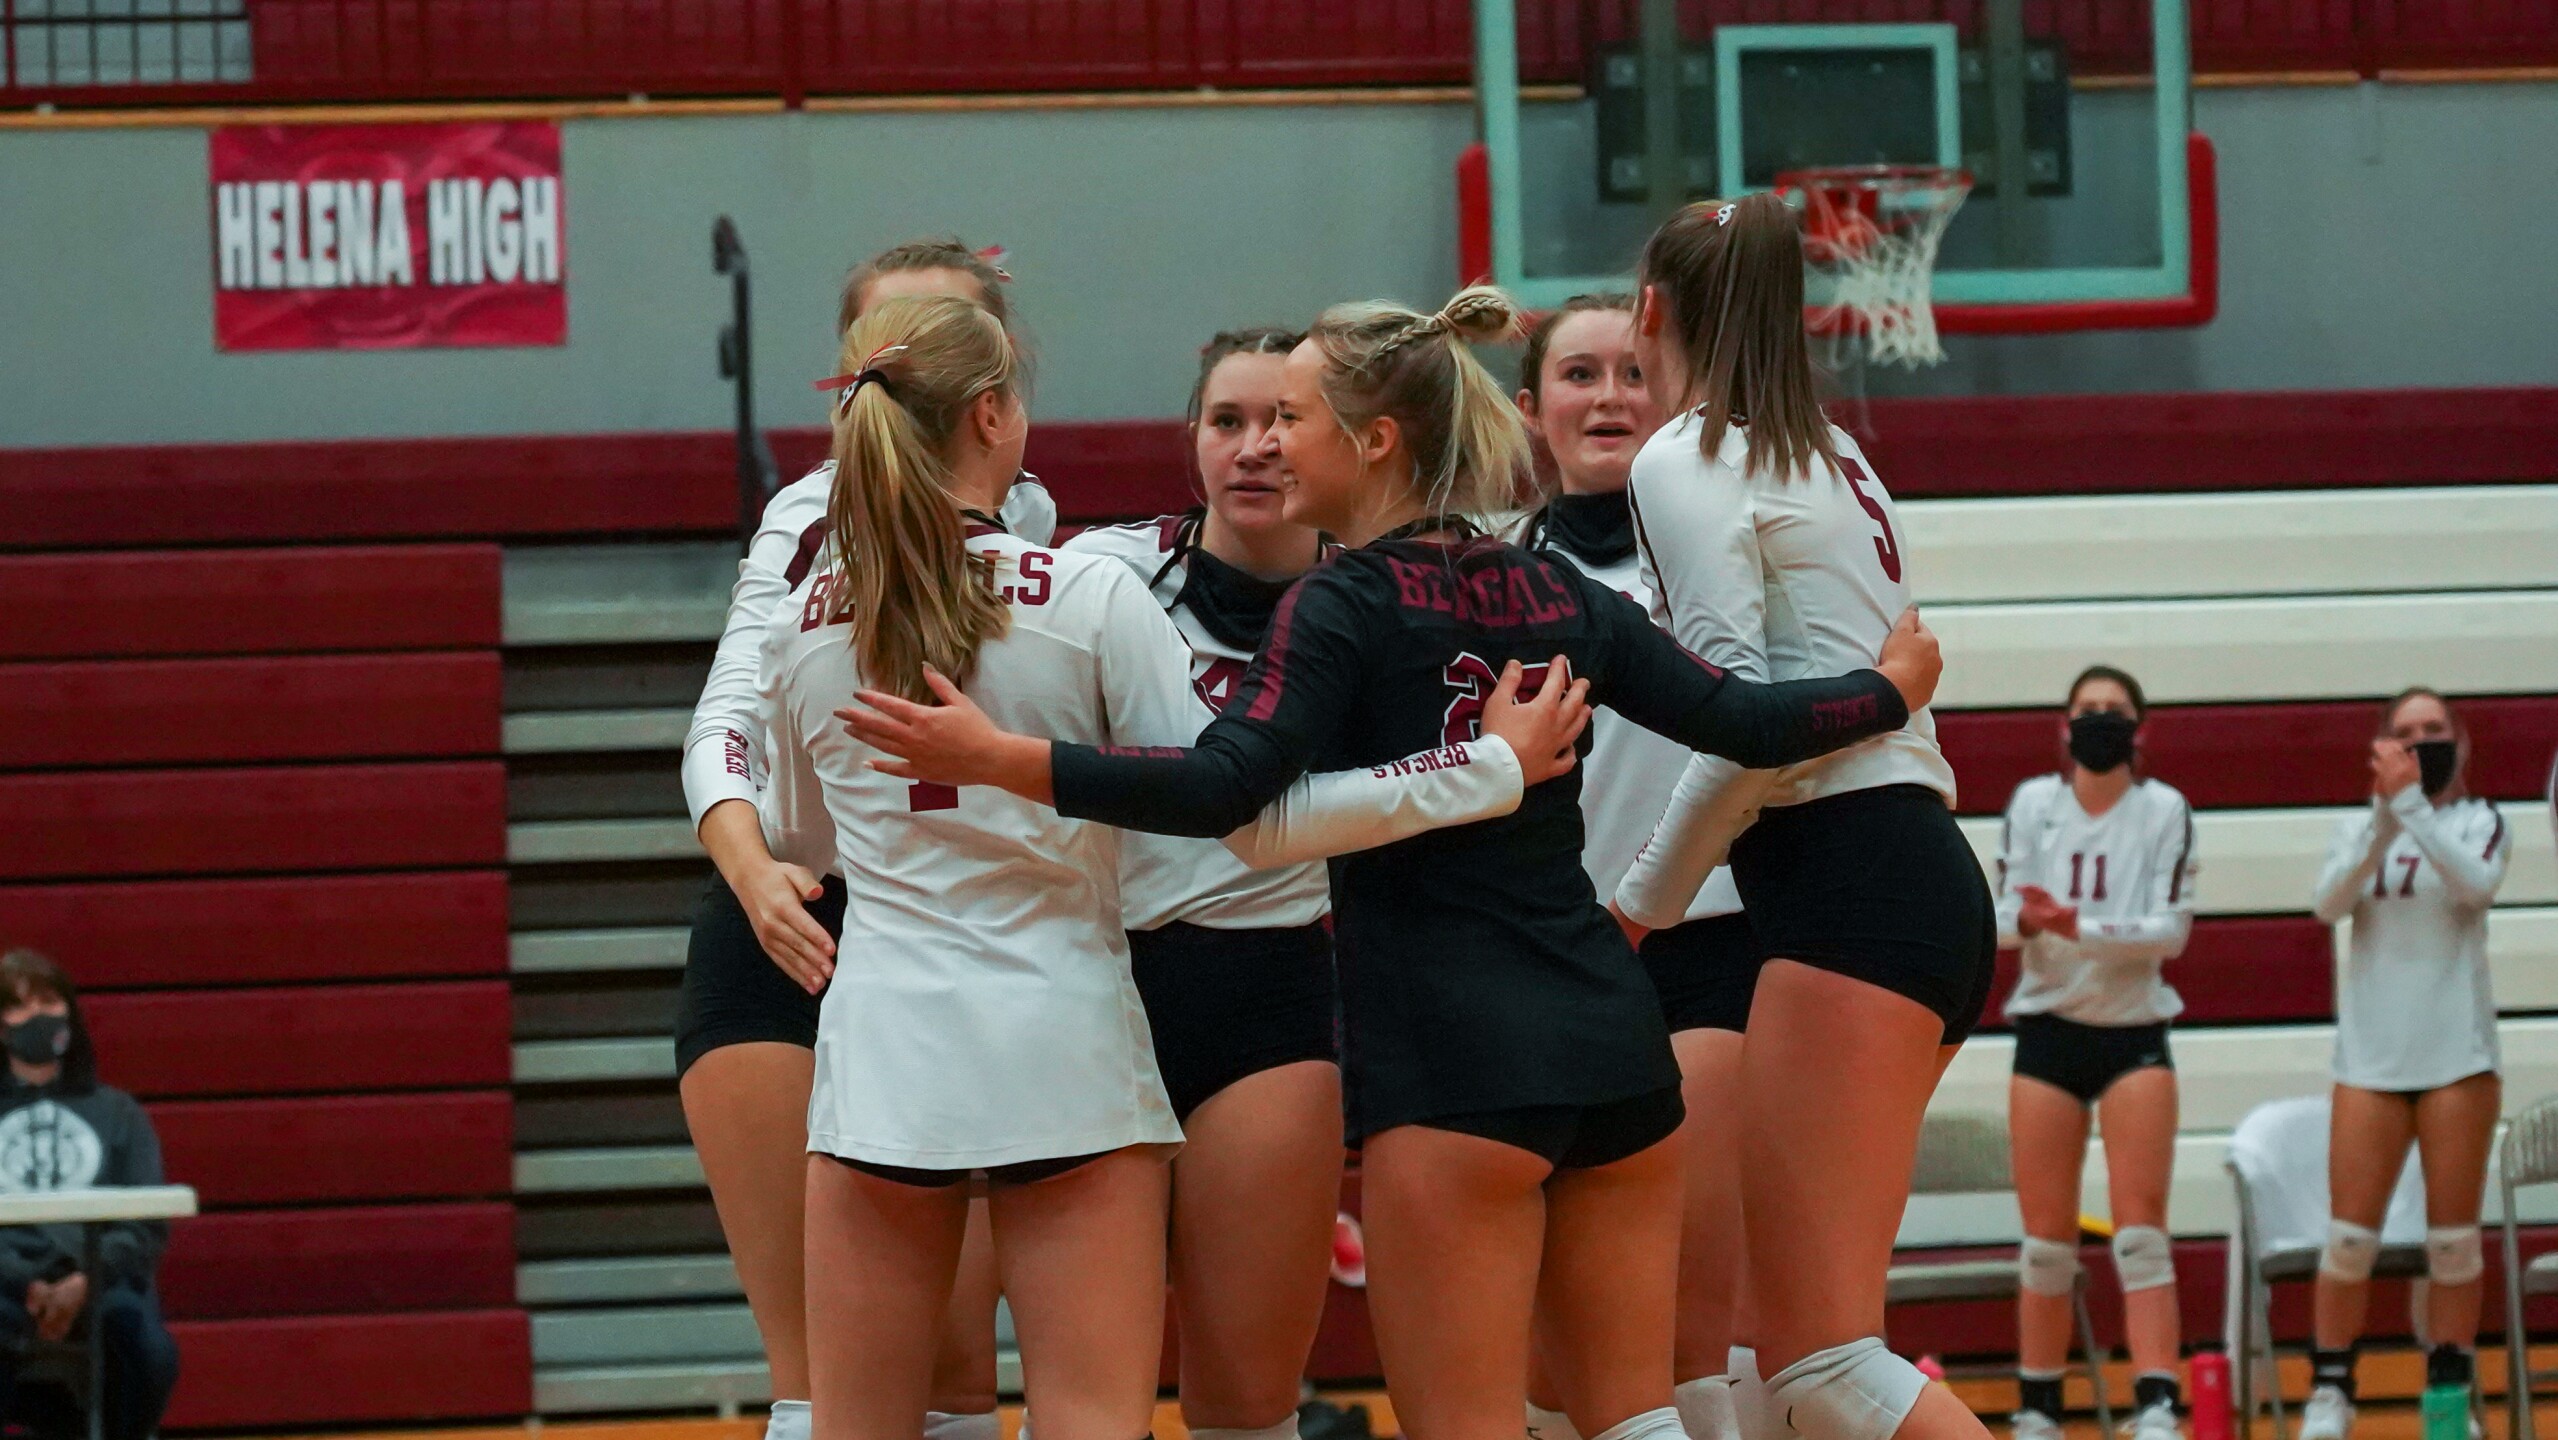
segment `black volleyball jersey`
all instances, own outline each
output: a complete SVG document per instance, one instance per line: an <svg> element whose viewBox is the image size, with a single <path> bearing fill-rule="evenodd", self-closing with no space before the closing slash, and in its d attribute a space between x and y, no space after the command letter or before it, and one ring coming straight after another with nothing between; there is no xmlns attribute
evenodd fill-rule
<svg viewBox="0 0 2558 1440"><path fill-rule="evenodd" d="M1530 694L1557 653L1591 685L1591 699L1680 742L1763 768L1807 759L1901 725L1907 713L1895 689L1876 672L1766 686L1732 679L1678 646L1638 606L1562 562L1482 538L1455 544L1390 538L1338 557L1301 579L1282 601L1265 641L1223 713L1191 747L1134 749L1057 744L1051 752L1055 800L1062 814L1163 833L1220 836L1249 819L1300 772L1401 764L1420 751L1475 738L1482 708L1510 659L1527 666ZM1345 1090L1352 1139L1434 1116L1528 1105L1608 1103L1679 1083L1660 1009L1641 966L1602 908L1584 867L1579 768L1529 791L1513 813L1333 859L1331 879L1344 1017Z"/></svg>

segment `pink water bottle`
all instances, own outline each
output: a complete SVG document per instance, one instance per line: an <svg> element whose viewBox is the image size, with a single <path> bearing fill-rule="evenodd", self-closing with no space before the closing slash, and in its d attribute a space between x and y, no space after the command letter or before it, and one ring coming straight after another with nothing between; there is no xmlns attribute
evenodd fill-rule
<svg viewBox="0 0 2558 1440"><path fill-rule="evenodd" d="M2194 1354L2189 1361L2190 1403L2193 1440L2232 1440L2233 1410L2230 1358L2219 1349L2205 1349Z"/></svg>

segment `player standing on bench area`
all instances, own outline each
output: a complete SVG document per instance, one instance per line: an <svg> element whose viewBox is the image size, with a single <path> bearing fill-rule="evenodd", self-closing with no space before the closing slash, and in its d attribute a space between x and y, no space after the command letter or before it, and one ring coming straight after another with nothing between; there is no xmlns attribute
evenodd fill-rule
<svg viewBox="0 0 2558 1440"><path fill-rule="evenodd" d="M1679 1076L1656 996L1583 871L1577 777L1530 789L1516 813L1344 857L1333 868L1350 1138L1362 1144L1371 1310L1394 1407L1416 1435L1516 1435L1534 1310L1544 1313L1546 1365L1576 1426L1599 1440L1653 1440L1680 1432L1669 1383L1678 1207ZM1467 741L1494 686L1534 662L1543 694L1566 682L1679 741L1765 765L1793 763L1897 726L1934 691L1935 642L1910 615L1872 670L1772 687L1733 680L1681 650L1626 599L1566 566L1484 538L1460 514L1510 504L1526 468L1529 445L1517 410L1465 345L1509 333L1516 312L1498 291L1477 287L1432 315L1377 301L1328 309L1286 363L1276 443L1290 479L1287 519L1331 532L1353 548L1292 588L1236 697L1192 747L1152 749L1058 743L1002 730L953 686L935 684L936 706L868 692L846 717L863 738L906 759L892 774L959 785L994 785L1073 815L1165 833L1218 835L1250 817L1310 767L1401 767L1414 746Z"/></svg>
<svg viewBox="0 0 2558 1440"><path fill-rule="evenodd" d="M2091 1114L2102 1121L2114 1252L2136 1377L2133 1440L2176 1440L2181 1332L2172 1249L2164 1227L2178 1124L2178 1092L2167 1027L2183 1004L2159 971L2186 948L2196 902L2193 819L2183 795L2139 771L2138 738L2147 709L2139 683L2124 671L2098 664L2071 685L2064 732L2069 768L2022 782L2005 813L1998 898L2001 947L2022 950L2022 979L2004 1010L2016 1033L2009 1116L2014 1175L2024 1227L2018 1307L2020 1408L2014 1418L2015 1440L2058 1440L2079 1262L2079 1201Z"/></svg>
<svg viewBox="0 0 2558 1440"><path fill-rule="evenodd" d="M2478 1224L2486 1169L2501 1104L2497 1020L2486 947L2488 913L2509 863L2513 842L2495 805L2464 790L2469 738L2446 701L2430 689L2405 691L2385 708L2371 752L2372 806L2341 824L2315 889L2313 908L2321 922L2354 921L2340 989L2329 1159L2331 1232L2315 1285L2312 1393L2302 1421L2301 1440L2344 1440L2354 1417L2355 1350L2364 1326L2380 1227L2412 1142L2420 1156L2426 1199L2428 1385L2474 1384L2474 1351L2482 1301L2483 1254Z"/></svg>
<svg viewBox="0 0 2558 1440"><path fill-rule="evenodd" d="M1861 745L1780 770L1707 755L1692 759L1657 833L1619 887L1617 901L1630 935L1675 924L1726 853L1764 956L1742 1054L1740 1167L1756 1357L1777 1408L1806 1440L1948 1440L1986 1433L1963 1403L1882 1344L1887 1271L1908 1192L1924 1110L1945 1066L1978 1021L1992 979L1997 920L1979 864L1952 817L1954 778L1924 712ZM1892 502L1854 442L1821 414L1804 329L1804 254L1797 216L1776 194L1686 206L1651 237L1642 256L1638 356L1665 413L1675 415L1636 458L1631 484L1638 536L1660 612L1680 642L1739 678L1815 683L1871 665L1911 600Z"/></svg>

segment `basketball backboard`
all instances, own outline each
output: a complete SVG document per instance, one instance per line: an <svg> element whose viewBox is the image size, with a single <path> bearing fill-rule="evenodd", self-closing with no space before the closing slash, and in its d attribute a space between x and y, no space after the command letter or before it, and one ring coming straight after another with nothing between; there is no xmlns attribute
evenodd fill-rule
<svg viewBox="0 0 2558 1440"><path fill-rule="evenodd" d="M2216 305L2216 222L2210 145L2191 131L2186 0L1921 0L1887 7L1872 0L1811 0L1786 6L1787 24L1764 23L1777 8L1757 0L1477 0L1477 71L1482 143L1460 167L1461 257L1468 279L1488 275L1535 307L1550 306L1577 292L1626 286L1641 242L1663 212L1682 200L1767 189L1776 174L1805 167L1876 164L1961 166L1975 186L1946 234L1933 286L1939 328L1956 333L2201 324ZM1680 183L1652 185L1655 169Z"/></svg>

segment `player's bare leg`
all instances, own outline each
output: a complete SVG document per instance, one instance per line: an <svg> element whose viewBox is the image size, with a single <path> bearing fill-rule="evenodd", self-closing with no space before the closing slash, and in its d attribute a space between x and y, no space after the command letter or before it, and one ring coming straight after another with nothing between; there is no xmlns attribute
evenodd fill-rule
<svg viewBox="0 0 2558 1440"><path fill-rule="evenodd" d="M967 1222L967 1186L919 1187L866 1174L827 1155L806 1156L808 1321L815 1342L809 1357L815 1440L914 1440L923 1427L932 1387L937 1347Z"/></svg>
<svg viewBox="0 0 2558 1440"><path fill-rule="evenodd" d="M1363 1146L1363 1219L1367 1245L1369 1303L1380 1357L1397 1417L1411 1440L1517 1440L1524 1412L1524 1381L1545 1219L1544 1181L1552 1169L1538 1155L1495 1140L1408 1124L1369 1136Z"/></svg>
<svg viewBox="0 0 2558 1440"><path fill-rule="evenodd" d="M809 1399L803 1242L807 1165L806 1115L813 1074L813 1051L778 1041L726 1045L703 1054L685 1073L679 1089L687 1123L767 1358L775 1400Z"/></svg>
<svg viewBox="0 0 2558 1440"><path fill-rule="evenodd" d="M1031 1184L994 1186L988 1198L1003 1292L1010 1299L1023 1365L1026 1406L1035 1414L1038 1440L1137 1440L1151 1431L1163 1335L1170 1166L1153 1147L1136 1146L1113 1152L1066 1173Z"/></svg>

